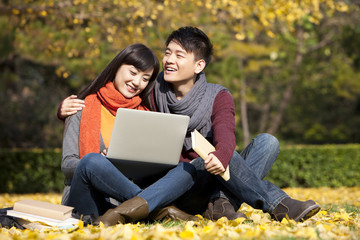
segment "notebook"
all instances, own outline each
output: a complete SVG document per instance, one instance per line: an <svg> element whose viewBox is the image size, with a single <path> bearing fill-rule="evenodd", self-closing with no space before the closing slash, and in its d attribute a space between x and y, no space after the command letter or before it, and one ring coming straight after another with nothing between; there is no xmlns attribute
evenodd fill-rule
<svg viewBox="0 0 360 240"><path fill-rule="evenodd" d="M188 125L190 120L189 116L138 110L119 108L116 116L114 125L111 136L107 154L107 158L127 177L133 179L138 179L164 173L178 164L180 157Z"/></svg>

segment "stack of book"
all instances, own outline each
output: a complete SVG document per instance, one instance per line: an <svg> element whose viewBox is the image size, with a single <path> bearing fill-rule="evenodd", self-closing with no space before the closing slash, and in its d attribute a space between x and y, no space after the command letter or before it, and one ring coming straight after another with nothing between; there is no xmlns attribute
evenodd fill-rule
<svg viewBox="0 0 360 240"><path fill-rule="evenodd" d="M73 207L55 204L50 203L36 200L25 199L20 201L19 201L14 204L13 210L7 210L7 215L22 219L29 222L33 223L35 222L49 228L52 227L67 228L65 229L76 227L80 221L71 216Z"/></svg>

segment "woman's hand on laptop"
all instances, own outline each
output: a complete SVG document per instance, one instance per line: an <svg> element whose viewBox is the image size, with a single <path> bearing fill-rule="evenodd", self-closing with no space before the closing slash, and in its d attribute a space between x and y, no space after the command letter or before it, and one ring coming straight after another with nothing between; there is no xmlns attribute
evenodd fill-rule
<svg viewBox="0 0 360 240"><path fill-rule="evenodd" d="M225 170L225 169L220 161L214 154L210 153L207 158L206 158L204 162L205 168L209 173L216 175L223 173Z"/></svg>
<svg viewBox="0 0 360 240"><path fill-rule="evenodd" d="M107 152L108 149L106 147L101 153L101 155L106 156Z"/></svg>

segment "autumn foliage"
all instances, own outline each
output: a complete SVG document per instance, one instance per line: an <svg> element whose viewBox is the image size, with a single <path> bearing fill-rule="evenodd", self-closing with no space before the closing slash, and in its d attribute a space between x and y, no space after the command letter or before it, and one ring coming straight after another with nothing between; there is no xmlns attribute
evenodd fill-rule
<svg viewBox="0 0 360 240"><path fill-rule="evenodd" d="M185 0L181 1L97 0L13 0L0 2L0 38L2 42L0 47L1 91L0 104L5 106L0 110L2 117L12 111L11 118L0 120L1 147L61 147L62 123L57 121L54 115L59 102L69 94L76 94L99 73L118 51L131 43L142 42L154 50L158 57L162 57L166 37L176 28L186 25L198 26L209 35L214 45L215 57L206 71L209 81L223 84L232 92L236 106L238 144L244 145L255 135L265 131L297 143L343 143L360 141L358 104L360 91L359 71L360 55L358 46L360 20L359 7L356 1L332 0L271 0L241 1L227 0ZM26 127L31 121L33 128Z"/></svg>
<svg viewBox="0 0 360 240"><path fill-rule="evenodd" d="M360 188L320 188L312 189L294 188L284 190L290 195L298 199L307 199L312 198L322 206L322 210L316 215L310 219L302 223L298 223L284 219L281 223L270 220L269 215L243 204L240 210L246 214L248 218L247 220L240 218L233 221L229 221L224 218L214 222L203 219L197 221L181 222L167 221L156 223L148 223L142 222L135 224L120 224L113 227L106 228L102 226L96 227L91 226L85 227L81 224L75 229L68 230L52 229L43 231L33 230L1 229L0 236L1 239L137 239L141 240L150 239L250 239L322 239L326 240L331 239L358 239L360 235L360 213L359 208ZM61 196L58 194L48 194L14 195L4 194L0 196L0 207L8 207L12 206L14 202L25 198L29 198L46 201L59 204Z"/></svg>

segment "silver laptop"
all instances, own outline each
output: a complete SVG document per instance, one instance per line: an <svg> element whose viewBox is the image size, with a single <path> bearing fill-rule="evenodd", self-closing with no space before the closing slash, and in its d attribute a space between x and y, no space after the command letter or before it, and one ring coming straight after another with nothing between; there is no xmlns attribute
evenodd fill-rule
<svg viewBox="0 0 360 240"><path fill-rule="evenodd" d="M118 108L116 117L107 153L107 158L126 176L132 179L138 179L163 173L174 167L179 161L190 118L184 115L171 114L120 108Z"/></svg>

